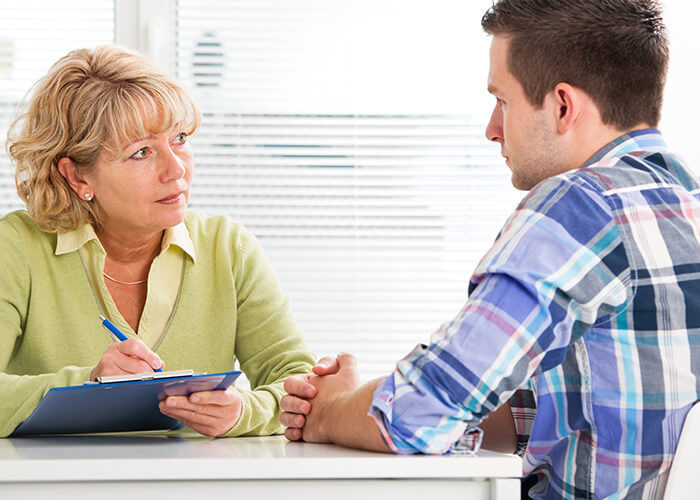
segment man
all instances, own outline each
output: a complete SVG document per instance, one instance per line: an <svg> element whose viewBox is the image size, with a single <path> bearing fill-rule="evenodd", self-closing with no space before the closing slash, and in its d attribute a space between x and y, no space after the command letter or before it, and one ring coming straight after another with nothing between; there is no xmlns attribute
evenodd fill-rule
<svg viewBox="0 0 700 500"><path fill-rule="evenodd" d="M500 0L485 14L481 25L492 37L488 88L497 102L485 134L500 145L516 188L529 191L471 277L468 302L460 313L434 333L429 346L419 345L399 363L391 376L360 386L353 357L344 354L315 368L318 377L297 376L286 380L282 418L287 437L399 453L444 453L467 432L478 426L484 430L484 447L505 451L523 450L525 471L533 485L528 494L534 498L661 498L684 417L700 394L700 182L666 147L657 127L668 61L667 40L658 5L652 0Z"/></svg>

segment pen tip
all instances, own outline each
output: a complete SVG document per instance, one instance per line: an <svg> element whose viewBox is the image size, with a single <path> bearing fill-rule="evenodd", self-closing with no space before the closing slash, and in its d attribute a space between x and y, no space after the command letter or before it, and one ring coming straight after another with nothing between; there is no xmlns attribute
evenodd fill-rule
<svg viewBox="0 0 700 500"><path fill-rule="evenodd" d="M102 321L104 321L106 318L102 315L99 316Z"/></svg>

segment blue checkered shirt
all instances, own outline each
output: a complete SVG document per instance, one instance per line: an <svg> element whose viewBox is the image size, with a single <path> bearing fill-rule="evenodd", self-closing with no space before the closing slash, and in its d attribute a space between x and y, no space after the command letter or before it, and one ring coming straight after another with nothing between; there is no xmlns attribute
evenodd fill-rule
<svg viewBox="0 0 700 500"><path fill-rule="evenodd" d="M529 494L534 498L660 498L686 413L700 394L700 181L668 150L658 130L648 129L626 134L602 148L582 168L542 181L524 198L476 269L470 281L468 301L460 313L432 334L429 346L419 345L397 364L395 372L378 385L370 412L389 446L397 453L445 453L465 433L505 402L510 401L523 453L525 475L535 474L538 481Z"/></svg>

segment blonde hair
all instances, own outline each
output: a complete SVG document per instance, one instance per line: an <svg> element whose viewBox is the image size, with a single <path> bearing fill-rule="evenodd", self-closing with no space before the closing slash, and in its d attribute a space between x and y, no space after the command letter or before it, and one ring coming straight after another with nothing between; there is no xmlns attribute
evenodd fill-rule
<svg viewBox="0 0 700 500"><path fill-rule="evenodd" d="M89 172L101 151L115 160L121 152L121 148L150 134L158 134L178 128L189 135L195 132L201 121L201 114L195 102L184 89L141 56L119 46L108 45L72 51L55 63L44 77L35 84L25 111L14 121L9 130L6 145L8 153L16 165L15 180L18 194L25 201L28 211L40 228L48 232L71 231L86 222L100 228L101 220L98 205L80 199L58 170L58 163L61 158L68 157L82 174Z"/></svg>

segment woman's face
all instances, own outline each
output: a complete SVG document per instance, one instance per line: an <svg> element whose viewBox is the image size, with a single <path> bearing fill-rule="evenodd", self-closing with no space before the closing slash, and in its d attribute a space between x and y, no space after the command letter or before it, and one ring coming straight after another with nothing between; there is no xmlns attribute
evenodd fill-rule
<svg viewBox="0 0 700 500"><path fill-rule="evenodd" d="M186 134L178 130L144 137L124 147L118 159L107 159L105 152L100 153L93 169L85 178L94 192L94 202L99 204L102 215L102 230L112 232L142 233L146 236L178 224L183 220L189 199L193 170L193 153Z"/></svg>

